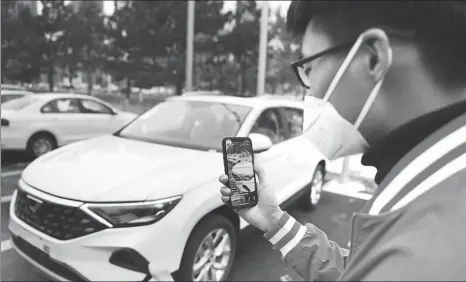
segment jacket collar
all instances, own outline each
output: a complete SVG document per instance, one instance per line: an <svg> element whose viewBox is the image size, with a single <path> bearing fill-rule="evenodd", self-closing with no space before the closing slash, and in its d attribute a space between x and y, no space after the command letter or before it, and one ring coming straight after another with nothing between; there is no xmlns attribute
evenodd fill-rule
<svg viewBox="0 0 466 282"><path fill-rule="evenodd" d="M397 162L417 145L430 135L448 123L466 112L466 100L454 104L433 112L412 120L404 125L392 131L387 137L372 145L362 158L361 163L366 166L372 166L378 169L375 179L376 184L380 184Z"/></svg>

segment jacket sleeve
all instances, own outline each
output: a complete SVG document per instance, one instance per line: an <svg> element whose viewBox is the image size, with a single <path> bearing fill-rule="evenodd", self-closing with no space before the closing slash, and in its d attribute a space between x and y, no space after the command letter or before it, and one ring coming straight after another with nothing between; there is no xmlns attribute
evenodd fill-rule
<svg viewBox="0 0 466 282"><path fill-rule="evenodd" d="M269 231L263 236L272 243L275 249L280 251L282 256L287 264L306 281L336 281L345 268L346 263L349 253L347 249L340 248L335 242L329 241L325 233L311 224L302 225L287 213L285 212L278 222L269 228Z"/></svg>

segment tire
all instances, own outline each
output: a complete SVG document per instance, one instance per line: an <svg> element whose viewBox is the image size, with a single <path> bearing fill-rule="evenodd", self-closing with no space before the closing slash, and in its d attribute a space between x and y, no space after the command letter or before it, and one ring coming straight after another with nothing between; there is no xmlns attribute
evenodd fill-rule
<svg viewBox="0 0 466 282"><path fill-rule="evenodd" d="M43 132L45 133L39 133L35 134L29 139L27 147L27 152L31 157L36 158L49 152L57 148L57 144L56 140L52 134Z"/></svg>
<svg viewBox="0 0 466 282"><path fill-rule="evenodd" d="M305 187L306 191L301 200L301 206L304 210L309 211L315 209L320 201L322 190L324 184L325 174L325 168L323 164L319 164L316 168L313 174L313 177L310 183Z"/></svg>
<svg viewBox="0 0 466 282"><path fill-rule="evenodd" d="M229 275L234 261L236 250L237 231L233 223L225 217L217 214L211 214L204 218L195 228L191 234L184 251L180 267L176 274L175 281L225 281ZM215 238L215 234L219 235L223 233L215 230L222 230L230 237L230 249L228 258L224 257L223 259L224 271L220 280L215 280L207 279L198 274L200 271L194 273L194 266L197 261L201 265L206 265L202 268L209 268L209 262L203 264L199 262L204 258L209 257L209 255L200 256L203 247L207 245L205 240L207 240L211 236ZM215 257L215 255L210 255L210 258ZM223 264L217 263L218 267ZM194 279L200 276L200 279ZM222 241L220 238L218 242Z"/></svg>

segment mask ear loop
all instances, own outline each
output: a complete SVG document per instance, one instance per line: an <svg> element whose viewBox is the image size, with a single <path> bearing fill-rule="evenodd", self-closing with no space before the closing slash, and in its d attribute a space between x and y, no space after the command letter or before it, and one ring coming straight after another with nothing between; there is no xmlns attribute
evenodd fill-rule
<svg viewBox="0 0 466 282"><path fill-rule="evenodd" d="M344 74L352 61L355 57L356 54L363 42L363 35L360 35L346 57L342 64L335 75L331 83L324 96L323 101L328 102L329 99L332 93L333 93Z"/></svg>
<svg viewBox="0 0 466 282"><path fill-rule="evenodd" d="M377 96L383 83L385 78L386 73L376 84L372 90L361 111L355 122L354 126L358 129L360 126L362 122L367 115ZM388 66L390 66L392 62L392 50L393 49L389 48L388 59Z"/></svg>
<svg viewBox="0 0 466 282"><path fill-rule="evenodd" d="M329 99L333 93L344 74L355 57L365 38L364 34L358 37L358 38L340 67L337 72L325 94L322 100L327 103ZM385 76L379 80L372 90L361 111L354 125L357 129L359 127L366 116L371 107L374 102L377 95L383 83ZM389 49L388 65L391 65L392 59L392 51L393 50Z"/></svg>

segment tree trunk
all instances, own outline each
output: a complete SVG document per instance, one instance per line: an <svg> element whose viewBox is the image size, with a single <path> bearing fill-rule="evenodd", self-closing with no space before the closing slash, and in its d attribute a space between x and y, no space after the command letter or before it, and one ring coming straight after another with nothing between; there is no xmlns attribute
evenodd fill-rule
<svg viewBox="0 0 466 282"><path fill-rule="evenodd" d="M92 70L88 69L86 72L87 80L87 95L92 95L93 85L93 74Z"/></svg>
<svg viewBox="0 0 466 282"><path fill-rule="evenodd" d="M48 71L48 75L49 91L52 92L54 91L54 64L53 62L49 62Z"/></svg>
<svg viewBox="0 0 466 282"><path fill-rule="evenodd" d="M243 80L241 70L239 74L238 72L237 81L237 96L242 96L242 86Z"/></svg>
<svg viewBox="0 0 466 282"><path fill-rule="evenodd" d="M183 86L183 81L181 79L177 79L175 87L176 87L176 95L180 96L181 94L182 96Z"/></svg>
<svg viewBox="0 0 466 282"><path fill-rule="evenodd" d="M131 84L131 80L128 76L126 79L126 85L125 94L128 101L130 100L131 92L132 92L131 89L132 87L131 86L132 82Z"/></svg>

